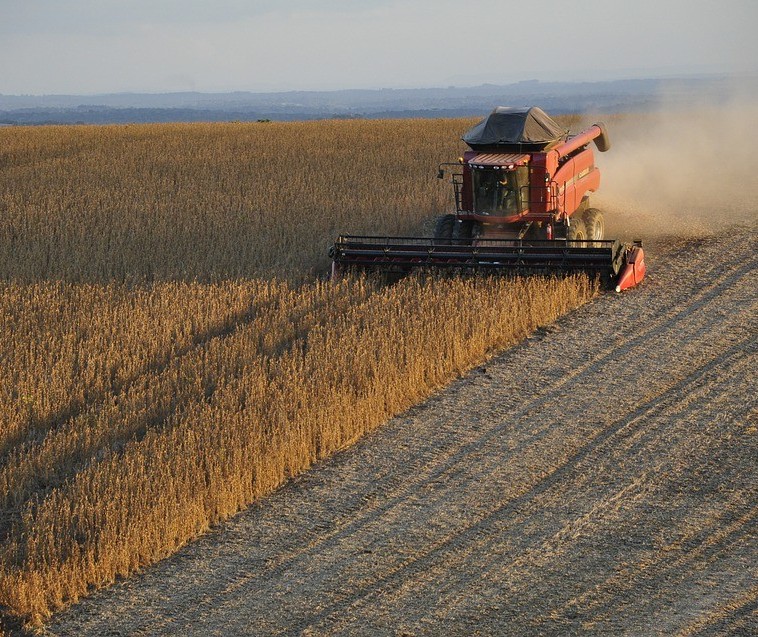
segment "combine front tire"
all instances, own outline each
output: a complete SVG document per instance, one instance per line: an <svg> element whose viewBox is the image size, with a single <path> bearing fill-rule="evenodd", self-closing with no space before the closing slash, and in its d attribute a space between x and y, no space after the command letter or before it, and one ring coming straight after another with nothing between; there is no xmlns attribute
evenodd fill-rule
<svg viewBox="0 0 758 637"><path fill-rule="evenodd" d="M575 219L572 217L568 228L567 237L568 240L587 240L587 235L584 223L582 219L577 218Z"/></svg>
<svg viewBox="0 0 758 637"><path fill-rule="evenodd" d="M455 223L455 214L446 214L437 218L434 231L434 238L438 244L445 245L450 245L453 235Z"/></svg>
<svg viewBox="0 0 758 637"><path fill-rule="evenodd" d="M599 210L594 208L590 208L585 211L583 218L587 239L598 241L603 240L604 236L604 221L602 212Z"/></svg>
<svg viewBox="0 0 758 637"><path fill-rule="evenodd" d="M455 243L459 245L471 245L474 235L476 222L469 220L464 220L457 223L457 226L455 234L457 240Z"/></svg>

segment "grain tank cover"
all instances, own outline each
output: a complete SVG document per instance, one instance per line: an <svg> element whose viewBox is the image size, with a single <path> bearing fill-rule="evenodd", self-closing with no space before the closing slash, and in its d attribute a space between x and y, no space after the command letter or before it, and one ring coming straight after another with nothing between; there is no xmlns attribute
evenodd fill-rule
<svg viewBox="0 0 758 637"><path fill-rule="evenodd" d="M490 115L465 133L462 138L474 151L489 147L516 147L521 150L541 150L566 138L568 132L563 129L543 111L537 107L523 108L501 107L496 108Z"/></svg>

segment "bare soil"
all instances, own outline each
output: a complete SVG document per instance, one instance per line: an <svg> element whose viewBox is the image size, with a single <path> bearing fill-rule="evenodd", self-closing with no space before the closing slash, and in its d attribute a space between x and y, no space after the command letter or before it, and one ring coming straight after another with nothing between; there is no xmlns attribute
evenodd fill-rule
<svg viewBox="0 0 758 637"><path fill-rule="evenodd" d="M45 630L51 635L377 635L758 634L758 414L756 396L758 341L757 246L745 227L707 238L657 239L647 245L649 276L641 288L619 295L607 294L496 357L354 446L146 572L98 593L54 618Z"/></svg>

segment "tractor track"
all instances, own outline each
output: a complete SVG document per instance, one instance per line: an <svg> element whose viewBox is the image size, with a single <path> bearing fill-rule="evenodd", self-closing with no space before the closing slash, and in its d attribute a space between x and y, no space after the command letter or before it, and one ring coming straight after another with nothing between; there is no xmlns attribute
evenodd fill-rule
<svg viewBox="0 0 758 637"><path fill-rule="evenodd" d="M347 517L345 524L338 525L326 533L319 535L311 542L299 547L292 553L278 556L275 564L270 564L269 573L287 567L293 560L312 551L320 549L325 543L338 541L340 536L346 536L356 531L368 521L379 518L383 514L404 501L408 493L429 486L442 478L459 463L470 457L472 453L482 448L494 437L502 434L509 425L509 421L490 429L466 445L457 445L460 441L453 428L448 431L449 436L435 451L434 458L435 464L426 471L421 471L421 466L426 464L427 458L420 455L418 464L405 471L404 479L392 488L383 491L383 498L373 505L361 506L360 515ZM638 333L621 347L610 348L598 354L581 367L567 374L550 388L552 392L571 382L580 382L582 377L592 368L606 361L613 355L626 354L633 344L644 343L646 336L661 324L672 320L672 316L665 316L657 323ZM688 309L676 312L677 317L685 316L703 305L704 301L716 298L722 286L749 273L754 266L745 266L720 278L701 292ZM551 399L543 394L523 407L510 418L520 418L539 407L544 402ZM540 434L532 437L529 442L535 442ZM453 448L445 450L446 445Z"/></svg>
<svg viewBox="0 0 758 637"><path fill-rule="evenodd" d="M308 626L297 626L297 630L316 627L332 614L343 613L348 610L349 614L359 616L358 607L384 594L390 589L417 582L420 576L436 564L445 563L449 567L459 563L461 569L452 571L463 575L459 587L451 591L448 584L442 589L436 588L437 598L445 602L448 597L450 602L464 596L469 584L464 564L474 557L473 552L489 554L500 539L498 533L506 516L515 514L549 491L570 478L580 464L593 454L598 455L617 438L631 437L633 433L624 430L635 426L639 427L643 417L660 408L659 403L663 402L661 395L625 420L615 424L582 447L579 451L529 490L499 507L487 511L484 517L430 546L427 552L415 556L380 576L364 590L358 590L349 598L342 598L330 608L325 609L308 620ZM523 565L528 562L533 552L540 553L541 546L530 550L528 546L515 546L516 552L527 551L527 557L518 557L514 564ZM633 483L618 492L626 500L638 495L641 485ZM741 531L758 517L758 507L751 510L739 527ZM703 374L703 370L698 370L681 382L684 387ZM545 544L549 544L560 538L550 537L545 540ZM732 358L739 349L735 348L727 354ZM597 508L591 512L593 517L601 513ZM486 570L478 569L479 576L486 575ZM501 564L492 564L490 568L499 568ZM705 367L712 369L716 366L710 363ZM659 434L653 431L649 436ZM476 540L485 537L484 542ZM613 497L609 502L615 504Z"/></svg>
<svg viewBox="0 0 758 637"><path fill-rule="evenodd" d="M58 615L47 629L50 635L259 634L580 634L715 634L748 632L756 628L757 517L755 369L758 358L755 243L745 231L697 240L660 240L647 249L650 273L645 286L625 295L605 295L458 380L424 404L411 409L339 456L297 479L265 501L156 566Z"/></svg>
<svg viewBox="0 0 758 637"><path fill-rule="evenodd" d="M755 618L758 613L758 584L754 589L742 598L724 608L717 609L712 615L685 629L681 634L685 636L697 634L702 635L744 634L748 636L755 625Z"/></svg>

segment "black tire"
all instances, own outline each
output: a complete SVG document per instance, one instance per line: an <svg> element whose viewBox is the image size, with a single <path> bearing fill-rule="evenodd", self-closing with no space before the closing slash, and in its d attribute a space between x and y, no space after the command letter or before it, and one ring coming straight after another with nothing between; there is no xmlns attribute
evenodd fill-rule
<svg viewBox="0 0 758 637"><path fill-rule="evenodd" d="M599 241L604 239L605 229L603 214L600 210L593 208L588 208L583 215L584 226L585 224L586 238L589 240L595 240Z"/></svg>
<svg viewBox="0 0 758 637"><path fill-rule="evenodd" d="M584 223L582 219L572 217L570 220L570 224L568 228L567 237L568 240L587 240L587 235Z"/></svg>
<svg viewBox="0 0 758 637"><path fill-rule="evenodd" d="M438 244L445 245L450 245L452 240L455 223L455 214L446 214L437 218L434 231L434 238Z"/></svg>
<svg viewBox="0 0 758 637"><path fill-rule="evenodd" d="M456 238L456 244L461 245L470 245L473 239L476 222L471 220L464 220L456 223L456 230L455 234Z"/></svg>

